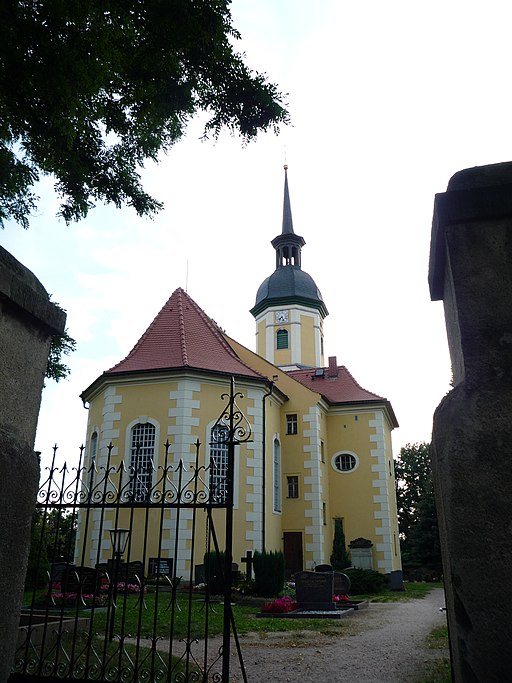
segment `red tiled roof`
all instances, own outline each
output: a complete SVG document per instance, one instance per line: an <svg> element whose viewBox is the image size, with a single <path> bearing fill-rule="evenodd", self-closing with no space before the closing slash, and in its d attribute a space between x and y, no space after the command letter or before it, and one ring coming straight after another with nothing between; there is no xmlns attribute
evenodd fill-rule
<svg viewBox="0 0 512 683"><path fill-rule="evenodd" d="M385 401L386 399L366 390L359 385L345 366L339 366L337 376L333 377L328 376L329 368L325 368L323 376L315 376L316 368L305 369L289 371L288 374L307 387L321 394L331 403L357 402L364 401Z"/></svg>
<svg viewBox="0 0 512 683"><path fill-rule="evenodd" d="M169 369L189 368L260 378L263 377L241 361L225 339L216 323L206 315L203 311L183 289L177 288L127 357L104 374L127 372L138 372Z"/></svg>
<svg viewBox="0 0 512 683"><path fill-rule="evenodd" d="M360 386L345 366L338 366L334 363L333 369L338 374L330 373L336 376L329 376L330 368L323 368L323 374L317 374L317 368L304 369L289 371L288 374L308 388L321 394L330 404L349 403L379 403L384 404L393 427L399 426L391 404L387 399L365 389Z"/></svg>

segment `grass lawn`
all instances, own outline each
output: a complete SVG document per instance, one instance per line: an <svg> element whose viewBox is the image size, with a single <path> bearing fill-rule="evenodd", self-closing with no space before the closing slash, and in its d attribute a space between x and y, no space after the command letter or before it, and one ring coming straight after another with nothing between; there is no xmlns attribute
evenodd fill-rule
<svg viewBox="0 0 512 683"><path fill-rule="evenodd" d="M354 600L366 600L379 603L405 601L413 599L423 598L434 588L442 587L442 583L415 583L405 582L405 591L394 591L386 590L378 594L354 595L349 596Z"/></svg>
<svg viewBox="0 0 512 683"><path fill-rule="evenodd" d="M419 683L452 683L450 658L444 657L433 664L428 673ZM431 649L448 649L448 630L446 626L434 628L427 638L427 646Z"/></svg>
<svg viewBox="0 0 512 683"><path fill-rule="evenodd" d="M188 594L184 593L178 594L178 602L182 610L170 609L169 600L170 595L164 593L159 595L158 604L155 617L155 594L146 594L143 607L138 596L130 595L126 596L126 610L122 609L123 599L119 600L116 618L116 632L120 632L124 612L124 624L122 629L125 634L134 634L140 631L143 637L153 632L154 626L157 633L165 638L169 636L171 621L174 620L173 633L175 638L187 637L187 618ZM325 632L342 631L346 626L343 620L315 619L302 619L256 618L257 606L233 605L233 612L238 633L259 632L299 631L307 630ZM385 591L377 595L350 596L355 600L368 600L376 602L392 602L424 597L436 584L417 583L419 584L406 584L405 592ZM194 595L192 601L190 633L193 637L203 638L206 610L203 601L199 595ZM223 623L223 604L210 606L208 630L211 636L222 634ZM94 614L93 630L104 631L108 614L99 611Z"/></svg>
<svg viewBox="0 0 512 683"><path fill-rule="evenodd" d="M127 596L123 632L127 634L135 634L140 631L142 638L152 633L156 622L156 633L164 638L169 637L171 621L174 617L173 638L179 639L187 636L187 597L177 599L183 611L174 610L174 616L168 606L168 602L160 598L155 621L155 596L150 594L145 599L146 609L141 609L136 596ZM233 612L237 630L240 635L250 632L270 632L304 630L322 631L342 628L341 620L312 619L304 620L295 620L274 618L268 619L256 618L258 607L233 605ZM195 638L204 638L206 609L202 600L193 598L191 614L190 635ZM222 635L224 606L220 604L210 608L208 630L210 636ZM106 612L95 612L92 629L101 633L105 629L107 616ZM116 632L120 631L123 611L119 605L116 616Z"/></svg>

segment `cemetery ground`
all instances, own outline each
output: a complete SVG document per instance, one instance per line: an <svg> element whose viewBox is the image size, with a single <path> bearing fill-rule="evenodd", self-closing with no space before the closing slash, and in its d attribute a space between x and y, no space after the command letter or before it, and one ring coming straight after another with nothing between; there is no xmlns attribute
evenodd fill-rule
<svg viewBox="0 0 512 683"><path fill-rule="evenodd" d="M249 681L272 681L276 683L299 680L303 683L319 680L373 683L441 683L450 681L445 612L439 611L444 604L444 595L440 584L407 583L405 592L385 591L377 595L350 596L355 600L369 599L370 605L339 620L321 619L303 619L255 618L259 608L249 599L243 597L233 606L234 614ZM155 616L155 594L147 593L142 608L139 595L128 595L123 633L140 634L142 646L145 632L151 632ZM156 612L158 631L166 632L172 614L176 639L187 637L187 593L177 594L178 609L173 610L165 594L160 595ZM218 603L209 609L210 648L214 651L222 641L223 605ZM191 631L200 633L205 617L204 602L198 594L193 596ZM106 614L100 608L94 616L94 631L99 633L106 628ZM242 678L234 646L232 652L232 680L239 682Z"/></svg>

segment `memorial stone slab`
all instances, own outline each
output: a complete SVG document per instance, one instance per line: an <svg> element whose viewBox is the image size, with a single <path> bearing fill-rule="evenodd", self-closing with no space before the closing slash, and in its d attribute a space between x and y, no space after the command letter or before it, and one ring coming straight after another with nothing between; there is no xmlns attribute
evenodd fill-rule
<svg viewBox="0 0 512 683"><path fill-rule="evenodd" d="M296 599L300 609L326 611L335 610L335 606L333 602L334 588L334 573L303 571L295 574Z"/></svg>
<svg viewBox="0 0 512 683"><path fill-rule="evenodd" d="M350 590L351 584L349 577L345 574L341 572L334 572L334 595L348 595Z"/></svg>

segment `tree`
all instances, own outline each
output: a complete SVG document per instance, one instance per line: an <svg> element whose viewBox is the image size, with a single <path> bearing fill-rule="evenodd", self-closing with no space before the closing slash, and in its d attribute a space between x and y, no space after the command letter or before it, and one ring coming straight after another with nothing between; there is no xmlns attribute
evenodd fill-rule
<svg viewBox="0 0 512 683"><path fill-rule="evenodd" d="M351 564L346 548L346 544L342 520L341 518L336 518L335 520L333 544L333 548L330 560L333 569L338 570L342 570L348 568Z"/></svg>
<svg viewBox="0 0 512 683"><path fill-rule="evenodd" d="M395 475L397 483L397 502L402 560L404 567L420 566L435 570L440 570L441 562L439 534L429 451L430 447L428 443L423 442L412 445L408 444L400 450L399 456L395 461Z"/></svg>
<svg viewBox="0 0 512 683"><path fill-rule="evenodd" d="M44 512L42 508L36 508L33 514L31 529L31 542L27 567L26 582L26 589L39 588L48 583L48 577L51 572L52 564L58 562L73 562L77 523L76 511L57 509Z"/></svg>
<svg viewBox="0 0 512 683"><path fill-rule="evenodd" d="M63 362L62 357L70 354L76 350L76 340L71 337L66 328L62 334L53 336L51 340L45 376L47 378L53 379L57 382L67 377L70 373L70 368ZM61 310L65 312L57 302L51 302ZM49 295L50 301L53 297Z"/></svg>
<svg viewBox="0 0 512 683"><path fill-rule="evenodd" d="M62 335L57 335L52 338L50 345L47 367L45 375L48 378L53 379L57 382L67 377L70 373L70 369L62 360L62 355L68 355L76 349L76 341L71 337L66 329Z"/></svg>
<svg viewBox="0 0 512 683"><path fill-rule="evenodd" d="M419 503L418 510L418 518L416 523L411 527L408 540L409 549L409 555L411 563L434 570L440 574L442 571L442 565L437 514L432 479L430 479L423 496Z"/></svg>
<svg viewBox="0 0 512 683"><path fill-rule="evenodd" d="M203 134L216 136L226 127L248 141L261 131L289 122L282 95L262 74L250 70L231 44L240 37L232 23L228 0L87 0L78 3L65 0L10 0L0 3L0 225L11 219L28 228L28 217L38 201L31 188L41 175L54 174L56 190L62 201L59 212L66 222L83 218L96 201L132 206L139 215L151 215L163 206L141 187L139 169L147 159L156 161L159 152L168 150L184 133L188 121L199 110L210 114Z"/></svg>

